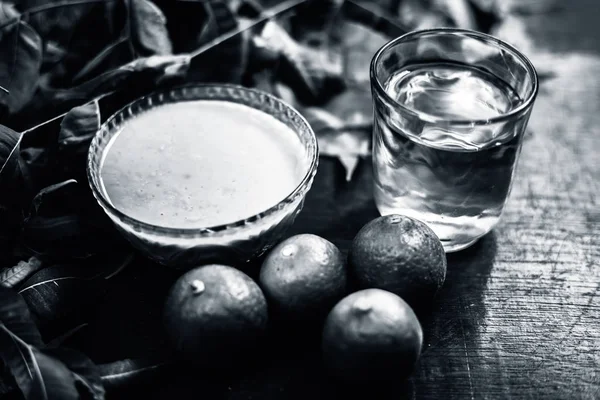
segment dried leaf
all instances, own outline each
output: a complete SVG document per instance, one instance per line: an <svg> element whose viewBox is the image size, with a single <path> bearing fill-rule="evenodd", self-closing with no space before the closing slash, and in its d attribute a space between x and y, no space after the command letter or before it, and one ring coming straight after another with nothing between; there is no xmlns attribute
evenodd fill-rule
<svg viewBox="0 0 600 400"><path fill-rule="evenodd" d="M9 93L0 93L0 106L7 112L11 114L23 108L32 97L37 87L42 61L42 40L33 28L21 18L19 13L12 4L1 2L0 7L0 52L0 85L7 89Z"/></svg>
<svg viewBox="0 0 600 400"><path fill-rule="evenodd" d="M346 180L350 181L361 157L366 156L370 154L370 122L366 124L360 121L355 121L343 119L321 108L312 107L303 109L303 114L314 130L318 139L320 154L323 156L331 156L339 159L346 171Z"/></svg>
<svg viewBox="0 0 600 400"><path fill-rule="evenodd" d="M17 265L13 267L0 270L0 286L12 288L16 287L26 279L39 270L42 266L41 262L37 257L32 257L27 261L19 261Z"/></svg>
<svg viewBox="0 0 600 400"><path fill-rule="evenodd" d="M131 26L131 39L138 55L142 56L161 55L168 55L172 54L172 46L166 26L167 21L161 10L154 3L149 0L132 0L128 2L130 15L129 18Z"/></svg>
<svg viewBox="0 0 600 400"><path fill-rule="evenodd" d="M114 390L125 386L129 387L136 384L143 384L152 381L159 376L163 376L165 371L173 367L173 362L169 360L147 358L149 359L126 359L106 364L101 364L97 366L103 383L107 390Z"/></svg>
<svg viewBox="0 0 600 400"><path fill-rule="evenodd" d="M344 63L345 79L351 85L355 85L363 88L367 92L370 88L370 64L371 60L375 54L390 38L362 24L350 21L346 21L341 28L340 35L343 40Z"/></svg>
<svg viewBox="0 0 600 400"><path fill-rule="evenodd" d="M434 7L435 0L429 0L425 1L419 0L405 0L400 3L398 14L399 21L410 29L413 30L424 29L438 27L450 27L455 26L449 15L447 15Z"/></svg>

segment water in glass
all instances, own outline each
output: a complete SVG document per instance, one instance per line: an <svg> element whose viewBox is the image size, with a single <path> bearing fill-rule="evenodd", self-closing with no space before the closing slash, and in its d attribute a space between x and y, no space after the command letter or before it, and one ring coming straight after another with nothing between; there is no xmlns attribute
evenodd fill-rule
<svg viewBox="0 0 600 400"><path fill-rule="evenodd" d="M376 110L374 139L375 199L380 212L385 215L395 213L407 215L426 222L442 240L448 252L466 247L491 230L498 220L509 192L521 141L519 137L522 126L495 124L468 124L472 120L484 121L505 114L521 104L522 100L510 86L490 73L467 65L443 62L407 66L392 74L384 85L386 93L410 112L426 115L436 123L406 126L406 121L394 114ZM465 124L446 123L463 119Z"/></svg>

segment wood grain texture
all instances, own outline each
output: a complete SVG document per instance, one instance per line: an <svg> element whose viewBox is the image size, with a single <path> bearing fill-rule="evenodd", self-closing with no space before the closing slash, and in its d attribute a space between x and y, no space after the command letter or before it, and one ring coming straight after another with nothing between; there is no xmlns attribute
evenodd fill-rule
<svg viewBox="0 0 600 400"><path fill-rule="evenodd" d="M571 14L592 11L596 0L580 0L549 14L514 16L498 29L498 35L525 48L537 67L549 77L543 82L529 126L511 195L499 226L468 250L448 256L448 277L431 311L419 314L425 331L424 351L413 377L390 392L379 393L373 388L363 398L426 399L599 399L600 395L600 83L600 55L592 50L598 47L600 28L587 17L579 19ZM138 393L149 399L197 398L216 399L322 399L348 398L352 395L333 383L322 373L317 350L293 351L295 341L282 339L271 346L256 369L235 377L207 378L190 373L155 382ZM329 238L346 253L357 230L378 214L373 203L370 160L361 160L352 183L345 182L345 173L338 161L324 158L304 209L290 234L311 232ZM136 357L165 345L161 341L144 339L149 331L159 329L157 308L170 280L149 283L156 271L139 265L113 293L126 292L137 300L119 308L121 298L106 303L107 315L98 317L96 334L85 345L96 360L107 361L114 357ZM127 332L140 338L134 343L124 343ZM96 343L111 342L114 355ZM110 329L99 329L108 324Z"/></svg>

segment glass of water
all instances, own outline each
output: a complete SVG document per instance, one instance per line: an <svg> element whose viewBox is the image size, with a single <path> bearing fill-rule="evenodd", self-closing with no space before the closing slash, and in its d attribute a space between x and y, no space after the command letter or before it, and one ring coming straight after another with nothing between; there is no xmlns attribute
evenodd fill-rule
<svg viewBox="0 0 600 400"><path fill-rule="evenodd" d="M514 47L492 36L468 30L443 28L412 32L393 40L382 47L373 58L370 70L374 109L373 155L375 200L381 215L402 214L421 220L430 226L442 241L446 252L458 251L473 244L497 224L510 191L526 127L538 90L538 79L533 64Z"/></svg>

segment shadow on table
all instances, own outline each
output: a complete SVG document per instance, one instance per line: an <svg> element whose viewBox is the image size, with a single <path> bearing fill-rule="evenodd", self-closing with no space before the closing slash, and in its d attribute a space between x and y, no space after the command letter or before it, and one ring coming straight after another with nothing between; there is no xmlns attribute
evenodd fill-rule
<svg viewBox="0 0 600 400"><path fill-rule="evenodd" d="M469 370L469 352L476 347L479 340L480 330L486 319L485 293L496 255L496 233L492 231L471 247L460 252L447 254L448 268L445 284L438 294L430 313L420 315L425 337L423 350L420 361L413 376L414 387L417 394L422 390L433 396L444 398L456 398L446 394L467 395L469 388L460 386L469 382L471 374Z"/></svg>
<svg viewBox="0 0 600 400"><path fill-rule="evenodd" d="M466 334L475 333L485 317L484 294L490 274L493 268L493 263L496 253L496 233L492 231L469 248L457 253L448 253L447 258L448 265L446 279L444 285L438 293L429 312L425 313L420 310L419 316L426 332L426 339L441 338L447 336L449 332L442 332L449 329L448 323L454 321L461 321L460 329Z"/></svg>

